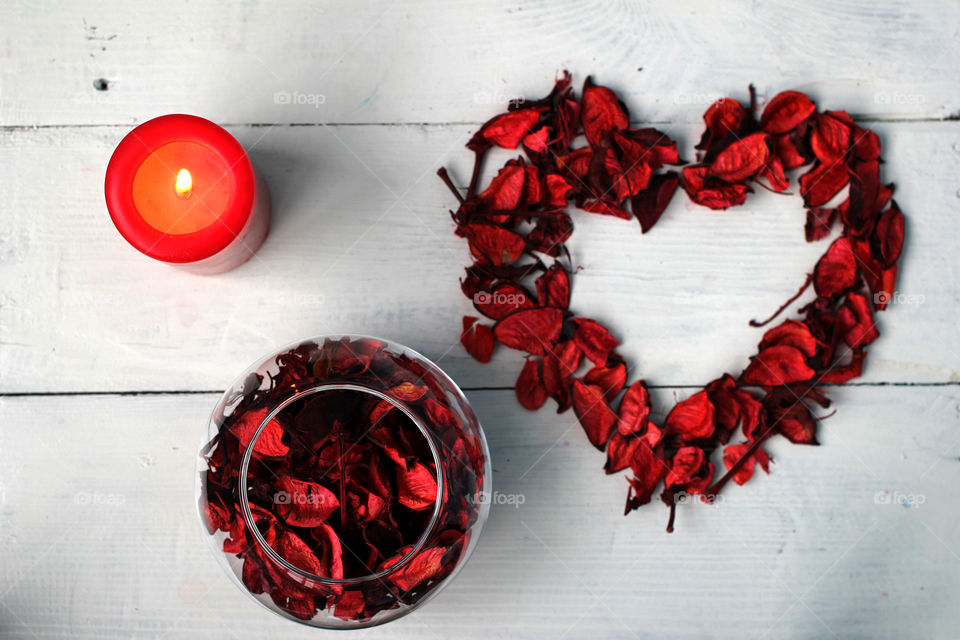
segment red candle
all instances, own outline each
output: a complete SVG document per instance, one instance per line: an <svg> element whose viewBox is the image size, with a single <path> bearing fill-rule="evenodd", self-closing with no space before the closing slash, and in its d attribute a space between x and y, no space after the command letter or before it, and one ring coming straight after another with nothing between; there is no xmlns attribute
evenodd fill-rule
<svg viewBox="0 0 960 640"><path fill-rule="evenodd" d="M264 241L269 230L270 202L266 185L258 176L242 146L224 129L204 118L179 114L159 117L138 126L120 142L107 167L105 186L107 208L117 229L132 246L150 257L201 273L219 273L236 267L248 260Z"/></svg>

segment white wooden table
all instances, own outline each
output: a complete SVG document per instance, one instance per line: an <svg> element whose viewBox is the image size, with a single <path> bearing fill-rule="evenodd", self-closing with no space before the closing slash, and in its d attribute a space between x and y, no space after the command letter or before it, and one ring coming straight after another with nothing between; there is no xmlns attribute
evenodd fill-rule
<svg viewBox="0 0 960 640"><path fill-rule="evenodd" d="M320 633L276 618L253 604L224 577L203 541L193 502L195 447L218 392L245 366L274 347L308 335L342 331L388 336L433 358L466 389L490 439L496 491L523 497L523 505L494 505L478 551L459 578L434 602L403 620L355 635L368 638L957 638L960 621L960 366L958 233L960 229L960 8L951 0L909 3L895 0L758 3L430 2L244 3L6 2L0 2L0 508L0 638L229 638L306 637ZM725 93L744 98L751 81L763 98L790 87L808 92L825 108L844 108L881 134L889 179L909 220L898 302L886 313L865 374L854 386L830 389L839 412L821 425L821 448L772 443L772 474L729 491L723 504L680 508L676 534L664 534L666 509L655 503L623 518L624 479L608 476L571 415L521 410L511 389L522 356L502 348L489 366L473 362L457 344L460 316L472 309L457 288L468 250L452 233L449 194L433 173L443 163L465 180L468 135L514 95L542 96L560 67L618 89L638 122L652 122L675 137L690 158L706 104ZM642 238L637 224L579 214L571 252L580 266L572 306L602 319L621 339L634 373L651 381L659 410L723 371L740 371L759 336L745 322L777 308L824 249L803 243L800 199L760 192L743 207L720 214L693 207L679 194L655 230ZM166 112L192 112L225 124L249 151L274 192L275 224L257 258L232 273L206 279L172 269L136 254L112 228L102 199L104 168L115 145L133 125Z"/></svg>

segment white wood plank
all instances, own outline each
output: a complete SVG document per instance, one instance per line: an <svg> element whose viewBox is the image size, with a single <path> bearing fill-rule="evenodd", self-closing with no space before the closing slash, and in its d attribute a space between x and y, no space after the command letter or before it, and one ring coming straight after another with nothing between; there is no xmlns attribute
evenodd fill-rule
<svg viewBox="0 0 960 640"><path fill-rule="evenodd" d="M849 388L837 392L839 413L821 424L821 447L801 447L780 440L767 446L776 460L770 475L730 489L718 506L686 505L679 509L676 534L665 534L666 508L654 503L624 519L621 514L625 481L601 474L602 459L567 415L557 418L552 411L524 412L508 391L481 391L468 394L485 427L494 460L494 489L504 496L523 496L522 505L495 504L476 555L446 592L415 615L362 635L369 638L662 637L695 640L737 637L882 639L952 637L960 620L955 598L960 588L960 509L953 493L960 482L960 396L956 388ZM216 395L169 395L0 398L0 513L0 603L0 637L9 638L250 637L307 637L312 632L264 612L233 586L211 558L193 508L194 449ZM688 390L658 390L658 406ZM901 495L914 495L913 505L895 505Z"/></svg>
<svg viewBox="0 0 960 640"><path fill-rule="evenodd" d="M458 343L461 314L475 313L457 285L469 255L464 242L454 237L447 209L454 201L433 173L444 162L464 181L470 169L464 148L471 126L442 126L232 127L272 186L276 216L272 233L256 258L234 272L214 277L194 276L147 259L130 248L113 229L103 204L102 181L107 159L126 128L64 128L0 131L0 184L8 185L0 207L0 391L217 390L258 357L292 340L329 332L367 333L395 339L438 361L464 387L511 386L520 369L521 354L501 348L489 366L473 362ZM739 372L761 335L746 325L750 318L766 316L794 291L826 246L802 241L803 214L799 198L759 192L743 207L720 214L694 207L679 193L655 231L642 237L636 223L578 213L571 249L578 266L572 309L605 322L623 342L626 359L653 384L701 384L725 371ZM960 267L956 245L960 223L956 173L960 157L960 123L886 123L877 127L887 148L884 178L898 183L897 198L909 218L899 303L881 315L882 338L872 348L864 381L957 381L960 345L956 322ZM687 150L699 136L699 126L667 127Z"/></svg>
<svg viewBox="0 0 960 640"><path fill-rule="evenodd" d="M6 2L0 11L0 124L131 124L162 113L187 111L223 122L478 122L489 117L492 106L518 94L544 92L556 70L566 67L579 74L593 73L622 91L637 116L649 121L697 122L709 101L734 91L743 96L750 81L765 95L788 88L804 90L838 108L882 118L942 117L960 112L957 22L960 9L952 0L905 3L899 0L818 0L804 3L706 2L671 3L541 2L377 2L245 3L225 8L220 2L124 3ZM289 93L292 105L275 103L277 92ZM100 78L107 81L106 92L93 87Z"/></svg>

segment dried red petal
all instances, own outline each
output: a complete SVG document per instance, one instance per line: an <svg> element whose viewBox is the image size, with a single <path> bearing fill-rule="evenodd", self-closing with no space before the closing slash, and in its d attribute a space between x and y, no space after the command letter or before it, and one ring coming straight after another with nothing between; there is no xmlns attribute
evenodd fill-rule
<svg viewBox="0 0 960 640"><path fill-rule="evenodd" d="M644 162L638 162L630 164L617 163L611 172L614 190L619 200L623 200L634 196L649 186L653 171L650 165Z"/></svg>
<svg viewBox="0 0 960 640"><path fill-rule="evenodd" d="M477 322L478 318L471 316L464 316L462 321L463 327L460 340L470 355L480 362L484 363L490 361L495 343L493 333L489 326Z"/></svg>
<svg viewBox="0 0 960 640"><path fill-rule="evenodd" d="M764 131L774 134L783 134L795 128L815 112L816 106L806 95L796 91L784 91L772 98L763 111L760 124Z"/></svg>
<svg viewBox="0 0 960 640"><path fill-rule="evenodd" d="M846 123L827 112L817 116L810 138L810 146L817 158L825 163L831 163L839 161L846 153L850 146L851 130Z"/></svg>
<svg viewBox="0 0 960 640"><path fill-rule="evenodd" d="M608 443L606 451L607 457L605 464L604 469L607 474L611 474L622 470L628 467L633 459L638 447L646 444L643 438L639 437L624 437L619 432L614 431Z"/></svg>
<svg viewBox="0 0 960 640"><path fill-rule="evenodd" d="M890 301L896 288L898 267L895 263L885 270L880 262L874 259L868 243L864 242L856 242L853 248L858 262L864 267L861 273L869 286L873 296L874 307L878 310L884 310Z"/></svg>
<svg viewBox="0 0 960 640"><path fill-rule="evenodd" d="M580 351L571 339L560 343L546 356L543 362L543 374L544 384L548 394L558 402L558 413L565 411L570 405L568 380L579 367L582 356Z"/></svg>
<svg viewBox="0 0 960 640"><path fill-rule="evenodd" d="M773 137L773 152L780 160L784 169L791 170L800 167L809 161L803 156L798 148L789 134L784 134Z"/></svg>
<svg viewBox="0 0 960 640"><path fill-rule="evenodd" d="M567 150L577 133L580 113L580 103L571 98L567 98L558 102L556 109L555 126L557 133L552 143L554 150L558 152Z"/></svg>
<svg viewBox="0 0 960 640"><path fill-rule="evenodd" d="M574 341L570 340L559 343L552 352L556 359L558 364L558 370L561 375L565 377L573 375L579 367L583 355L581 351Z"/></svg>
<svg viewBox="0 0 960 640"><path fill-rule="evenodd" d="M763 407L762 403L746 390L738 389L733 392L740 405L741 429L742 433L748 438L752 438L756 435L757 430L763 423Z"/></svg>
<svg viewBox="0 0 960 640"><path fill-rule="evenodd" d="M399 569L389 575L388 580L404 591L406 591L439 575L443 569L442 559L447 549L436 547L422 551ZM395 564L399 559L397 557L396 561L387 565Z"/></svg>
<svg viewBox="0 0 960 640"><path fill-rule="evenodd" d="M789 183L785 175L782 164L779 158L772 156L767 164L763 169L761 173L762 177L766 178L772 189L777 192L785 191L789 187Z"/></svg>
<svg viewBox="0 0 960 640"><path fill-rule="evenodd" d="M368 419L371 424L376 425L382 420L384 416L394 411L398 410L394 404L384 399L379 401L370 412Z"/></svg>
<svg viewBox="0 0 960 640"><path fill-rule="evenodd" d="M497 286L491 291L478 291L472 296L475 308L484 315L495 320L499 320L514 312L523 309L534 308L538 305L522 287L511 283L504 283Z"/></svg>
<svg viewBox="0 0 960 640"><path fill-rule="evenodd" d="M403 465L397 465L396 476L399 502L410 509L421 510L434 507L437 496L437 484L435 474L422 463L417 462L409 470Z"/></svg>
<svg viewBox="0 0 960 640"><path fill-rule="evenodd" d="M682 171L682 184L691 199L697 203L712 209L724 209L742 204L746 201L746 194L752 190L745 184L729 184L719 180L708 177L708 167L702 166L687 166Z"/></svg>
<svg viewBox="0 0 960 640"><path fill-rule="evenodd" d="M604 367L596 366L591 369L584 375L583 380L586 384L598 386L603 390L608 402L612 402L620 392L625 384L626 380L626 367L623 362L619 362L610 367Z"/></svg>
<svg viewBox="0 0 960 640"><path fill-rule="evenodd" d="M738 424L747 438L752 438L753 434L762 423L762 417L763 405L748 391L737 388L735 379L728 374L724 374L722 378L711 383L706 387L707 394L717 411L717 430L721 442L727 442Z"/></svg>
<svg viewBox="0 0 960 640"><path fill-rule="evenodd" d="M667 417L665 424L665 433L677 434L685 441L697 440L707 438L713 434L716 427L716 410L706 391L701 391L676 404Z"/></svg>
<svg viewBox="0 0 960 640"><path fill-rule="evenodd" d="M667 134L654 128L629 129L624 132L615 134L614 138L630 163L642 161L657 169L664 164L680 164L679 155L677 145Z"/></svg>
<svg viewBox="0 0 960 640"><path fill-rule="evenodd" d="M318 575L335 579L340 579L344 577L342 553L342 545L337 534L328 523L312 529L311 535L318 543L323 552L318 556L321 566L321 571ZM332 585L328 588L335 593L340 593L343 588L337 585Z"/></svg>
<svg viewBox="0 0 960 640"><path fill-rule="evenodd" d="M609 438L617 422L617 416L610 407L605 398L602 389L593 385L585 384L579 380L574 380L572 387L572 403L576 414L591 444L602 450Z"/></svg>
<svg viewBox="0 0 960 640"><path fill-rule="evenodd" d="M429 417L431 422L441 427L452 427L457 425L459 421L450 409L431 398L423 398L423 407L426 411Z"/></svg>
<svg viewBox="0 0 960 640"><path fill-rule="evenodd" d="M893 191L880 184L879 171L879 163L875 161L857 163L850 178L849 196L846 209L842 210L845 220L851 228L853 235L859 236L868 234L872 231L878 215Z"/></svg>
<svg viewBox="0 0 960 640"><path fill-rule="evenodd" d="M825 298L830 298L848 290L856 284L857 270L856 260L849 241L846 237L841 237L835 241L817 263L814 273L814 286L818 295Z"/></svg>
<svg viewBox="0 0 960 640"><path fill-rule="evenodd" d="M274 503L274 509L278 517L291 525L306 527L314 527L324 523L330 515L340 507L340 503L333 492L317 483L299 480L288 476L281 476L274 485L276 490L273 497Z"/></svg>
<svg viewBox="0 0 960 640"><path fill-rule="evenodd" d="M696 149L707 150L713 143L721 140L727 136L738 132L747 113L739 102L731 98L721 98L710 105L703 117L706 124L706 129Z"/></svg>
<svg viewBox="0 0 960 640"><path fill-rule="evenodd" d="M468 144L468 148L479 150L489 147L491 143L506 149L515 149L535 125L539 122L540 114L536 109L521 109L501 114L486 122Z"/></svg>
<svg viewBox="0 0 960 640"><path fill-rule="evenodd" d="M408 381L405 381L391 388L389 392L390 395L402 402L411 403L419 401L428 392L428 388L424 385L418 385Z"/></svg>
<svg viewBox="0 0 960 640"><path fill-rule="evenodd" d="M528 410L535 411L543 405L547 397L547 390L543 382L541 370L542 365L539 359L530 358L526 360L515 386L516 395L520 404Z"/></svg>
<svg viewBox="0 0 960 640"><path fill-rule="evenodd" d="M213 533L219 530L227 531L232 515L227 506L210 501L204 501L202 505L204 517L204 523L209 533Z"/></svg>
<svg viewBox="0 0 960 640"><path fill-rule="evenodd" d="M225 553L238 554L244 553L248 548L248 543L246 537L246 528L243 517L238 513L234 513L227 525L227 529L228 537L223 542L222 548Z"/></svg>
<svg viewBox="0 0 960 640"><path fill-rule="evenodd" d="M628 480L630 485L625 508L625 514L630 511L650 502L651 497L657 486L666 474L668 468L664 461L659 457L655 453L645 442L637 446L630 464L634 476Z"/></svg>
<svg viewBox="0 0 960 640"><path fill-rule="evenodd" d="M310 620L315 616L317 607L315 598L311 596L301 598L288 595L283 589L279 589L270 593L271 598L276 605L289 613L296 618L303 620Z"/></svg>
<svg viewBox="0 0 960 640"><path fill-rule="evenodd" d="M679 448L671 460L670 469L665 478L665 486L670 487L676 485L686 485L693 477L703 466L706 460L705 451L699 447L689 446Z"/></svg>
<svg viewBox="0 0 960 640"><path fill-rule="evenodd" d="M531 154L539 154L547 151L550 134L550 128L544 126L531 133L524 137L522 143L527 152Z"/></svg>
<svg viewBox="0 0 960 640"><path fill-rule="evenodd" d="M818 348L818 343L815 337L811 334L809 326L802 322L796 320L788 319L779 325L766 331L759 345L760 350L777 345L787 345L795 347L807 356L814 356Z"/></svg>
<svg viewBox="0 0 960 640"><path fill-rule="evenodd" d="M557 174L547 174L546 179L546 199L545 203L547 207L552 207L561 208L566 206L568 194L572 190L572 185L568 183L566 179Z"/></svg>
<svg viewBox="0 0 960 640"><path fill-rule="evenodd" d="M768 409L769 415L769 423L792 442L796 444L818 444L816 437L816 421L811 414L809 408L801 401L794 399L785 399L789 404Z"/></svg>
<svg viewBox="0 0 960 640"><path fill-rule="evenodd" d="M531 207L538 205L542 200L544 196L544 188L540 176L539 169L534 165L525 165L525 181L523 191L523 202L526 206Z"/></svg>
<svg viewBox="0 0 960 640"><path fill-rule="evenodd" d="M492 210L513 210L517 208L522 200L526 178L526 172L524 166L519 163L512 162L504 166L493 179L487 189L478 195L479 201Z"/></svg>
<svg viewBox="0 0 960 640"><path fill-rule="evenodd" d="M833 365L818 377L818 384L844 384L850 380L858 377L862 375L863 361L865 357L865 352L855 352L851 354L850 361L844 364L838 363Z"/></svg>
<svg viewBox="0 0 960 640"><path fill-rule="evenodd" d="M880 216L874 233L877 239L878 250L885 266L892 266L898 259L904 242L904 217L894 202L890 208L883 212Z"/></svg>
<svg viewBox="0 0 960 640"><path fill-rule="evenodd" d="M351 620L363 618L363 611L366 605L366 599L362 591L356 590L347 590L342 596L337 599L334 611L334 616L344 620Z"/></svg>
<svg viewBox="0 0 960 640"><path fill-rule="evenodd" d="M630 219L630 213L625 210L618 204L609 200L603 199L598 199L594 198L583 202L579 207L584 211L603 215L607 215L624 219Z"/></svg>
<svg viewBox="0 0 960 640"><path fill-rule="evenodd" d="M315 554L303 540L292 532L284 530L280 532L274 548L281 557L292 565L304 571L317 575L322 575L323 569L319 560Z"/></svg>
<svg viewBox="0 0 960 640"><path fill-rule="evenodd" d="M583 178L587 175L593 156L593 149L590 147L582 147L556 158L557 166L559 170L568 172L577 178Z"/></svg>
<svg viewBox="0 0 960 640"><path fill-rule="evenodd" d="M807 214L805 228L805 235L807 242L813 242L827 237L837 216L837 209L830 209L815 208L807 210Z"/></svg>
<svg viewBox="0 0 960 640"><path fill-rule="evenodd" d="M728 439L730 434L739 425L741 410L740 404L734 393L736 389L736 381L727 373L719 379L711 382L704 388L716 410L717 430L720 436L720 440L724 442Z"/></svg>
<svg viewBox="0 0 960 640"><path fill-rule="evenodd" d="M591 319L581 318L575 318L571 322L575 328L573 340L586 357L596 365L601 366L606 365L609 355L620 343L601 325Z"/></svg>
<svg viewBox="0 0 960 640"><path fill-rule="evenodd" d="M555 262L535 282L538 302L541 307L552 307L562 309L567 309L569 305L570 291L569 274L560 264Z"/></svg>
<svg viewBox="0 0 960 640"><path fill-rule="evenodd" d="M244 557L241 576L245 586L254 594L262 594L270 585L264 575L262 562L254 553L248 553Z"/></svg>
<svg viewBox="0 0 960 640"><path fill-rule="evenodd" d="M651 407L651 402L644 380L639 380L631 385L624 394L619 407L617 429L619 433L625 436L640 434L647 428Z"/></svg>
<svg viewBox="0 0 960 640"><path fill-rule="evenodd" d="M842 162L833 162L819 165L799 177L801 195L803 195L805 204L808 208L822 206L835 196L849 181L849 173L847 165Z"/></svg>
<svg viewBox="0 0 960 640"><path fill-rule="evenodd" d="M548 308L521 310L502 319L494 326L493 333L497 340L508 347L524 351L533 355L543 355L555 345L561 333L563 313L560 309Z"/></svg>
<svg viewBox="0 0 960 640"><path fill-rule="evenodd" d="M281 457L289 453L289 447L282 442L284 431L283 426L274 418L265 426L263 431L257 439L253 452L254 456L273 457ZM245 411L240 415L235 424L231 427L231 431L238 439L242 448L247 448L260 425L267 416L267 407L253 411Z"/></svg>
<svg viewBox="0 0 960 640"><path fill-rule="evenodd" d="M810 380L816 372L806 364L806 357L797 347L781 344L764 349L751 359L750 363L743 373L742 377L744 384L764 386L775 386Z"/></svg>
<svg viewBox="0 0 960 640"><path fill-rule="evenodd" d="M653 176L650 181L649 187L636 195L632 200L632 211L640 223L642 233L649 231L660 218L673 196L680 182L678 175L673 171Z"/></svg>
<svg viewBox="0 0 960 640"><path fill-rule="evenodd" d="M629 119L626 108L619 100L614 92L608 88L593 84L592 79L588 76L585 81L582 93L581 104L581 121L586 138L592 147L597 148L611 131L626 129L629 125Z"/></svg>
<svg viewBox="0 0 960 640"><path fill-rule="evenodd" d="M646 431L640 436L650 447L655 448L660 444L663 437L663 430L652 422L648 422Z"/></svg>
<svg viewBox="0 0 960 640"><path fill-rule="evenodd" d="M568 240L572 233L573 227L571 217L563 212L555 215L539 217L535 226L526 237L529 249L542 252L555 257L560 255L564 243Z"/></svg>
<svg viewBox="0 0 960 640"><path fill-rule="evenodd" d="M526 245L523 236L507 229L497 226L482 224L471 224L465 226L463 232L468 240L471 252L479 261L497 266L512 264L522 255Z"/></svg>
<svg viewBox="0 0 960 640"><path fill-rule="evenodd" d="M869 129L856 133L854 144L854 152L857 159L863 161L874 161L879 160L881 149L879 138L876 133Z"/></svg>
<svg viewBox="0 0 960 640"><path fill-rule="evenodd" d="M845 304L838 311L836 321L842 336L847 345L854 349L858 349L876 340L879 336L873 316L872 305L864 296L851 292L847 297Z"/></svg>
<svg viewBox="0 0 960 640"><path fill-rule="evenodd" d="M750 456L738 469L733 475L733 479L737 484L742 485L746 483L752 476L754 471L755 463L759 462L761 467L765 472L769 473L769 466L770 458L761 448L757 448ZM743 444L727 446L724 450L723 459L725 467L729 470L741 458L745 455L752 445L748 442Z"/></svg>
<svg viewBox="0 0 960 640"><path fill-rule="evenodd" d="M710 166L709 175L731 183L740 182L756 175L767 163L769 156L768 136L764 133L755 133L737 140L719 153Z"/></svg>

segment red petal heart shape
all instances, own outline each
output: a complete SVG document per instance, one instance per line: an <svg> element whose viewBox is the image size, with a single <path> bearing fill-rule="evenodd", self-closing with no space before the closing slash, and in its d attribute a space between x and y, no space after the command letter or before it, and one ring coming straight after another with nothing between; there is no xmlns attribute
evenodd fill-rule
<svg viewBox="0 0 960 640"><path fill-rule="evenodd" d="M778 434L797 444L817 444L814 405L830 405L820 384L842 384L862 374L867 347L880 336L875 315L886 307L895 289L904 237L905 219L893 197L893 185L880 182L881 146L878 135L860 127L846 111L822 111L801 91L784 91L771 98L760 115L752 85L748 104L724 97L707 108L694 162L682 162L675 141L653 128L631 128L629 112L615 92L587 78L578 99L568 73L562 73L549 95L539 100L519 100L483 125L467 145L474 153L475 168L464 197L443 167L438 172L460 204L452 216L456 234L466 239L474 261L460 287L483 314L497 321L492 329L465 316L461 341L474 358L488 362L495 341L528 354L514 388L521 406L537 411L550 396L561 413L572 406L590 444L606 452L605 471L611 474L629 467L626 513L648 503L659 485L670 512L667 530L672 532L678 496L696 494L709 502L731 480L740 485L752 479L757 464L768 473L770 459L760 445ZM603 323L570 312L572 275L577 271L566 245L574 226L568 208L624 219L636 217L644 234L659 222L679 186L694 203L717 210L743 205L756 184L782 194L791 189L787 171L801 170L797 184L807 211L802 221L807 242L823 240L841 229L795 294L765 322L750 321L755 328L770 322L812 287L813 299L799 307L796 315L767 330L739 377L724 373L667 411L663 431L651 422L653 410L645 381L627 384L628 366L617 351L620 342ZM490 147L516 148L522 144L525 157L509 160L484 190L478 192L479 169ZM490 294L513 300L513 305L475 299ZM584 356L593 366L578 378ZM729 444L737 429L747 441ZM725 472L715 477L721 461ZM581 133L587 144L576 145Z"/></svg>

